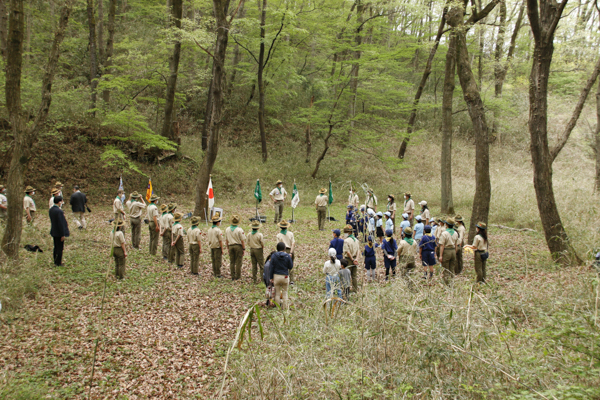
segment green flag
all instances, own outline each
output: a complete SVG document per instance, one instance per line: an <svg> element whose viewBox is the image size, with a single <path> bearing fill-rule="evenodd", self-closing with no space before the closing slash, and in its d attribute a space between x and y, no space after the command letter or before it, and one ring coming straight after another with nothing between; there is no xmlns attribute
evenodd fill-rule
<svg viewBox="0 0 600 400"><path fill-rule="evenodd" d="M257 179L256 185L254 193L255 198L256 198L259 203L262 201L262 193L260 183L261 182Z"/></svg>
<svg viewBox="0 0 600 400"><path fill-rule="evenodd" d="M329 195L328 204L332 204L333 203L333 199L332 184L331 179L329 182Z"/></svg>
<svg viewBox="0 0 600 400"><path fill-rule="evenodd" d="M296 208L299 202L299 193L297 189L296 183L294 182L291 204L292 208Z"/></svg>

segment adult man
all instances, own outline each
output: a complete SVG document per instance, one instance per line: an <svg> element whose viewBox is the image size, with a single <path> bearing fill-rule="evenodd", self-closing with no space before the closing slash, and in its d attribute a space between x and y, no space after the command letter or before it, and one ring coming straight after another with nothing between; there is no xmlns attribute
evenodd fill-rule
<svg viewBox="0 0 600 400"><path fill-rule="evenodd" d="M125 220L125 212L122 201L121 197L124 193L124 191L120 189L119 189L117 193L117 195L114 201L113 202L113 206L114 220L119 220L119 219L123 221Z"/></svg>
<svg viewBox="0 0 600 400"><path fill-rule="evenodd" d="M463 248L465 241L466 228L464 224L463 219L461 215L455 215L456 226L456 230L459 236L458 241L456 245L456 252L457 258L455 274L457 275L461 273L463 269Z"/></svg>
<svg viewBox="0 0 600 400"><path fill-rule="evenodd" d="M54 188L58 190L58 195L64 198L63 195L62 191L63 185L60 181L57 181L55 184Z"/></svg>
<svg viewBox="0 0 600 400"><path fill-rule="evenodd" d="M149 222L149 234L150 238L149 247L149 253L152 255L156 255L158 244L159 234L160 228L158 218L159 220L159 211L156 203L160 198L153 194L152 194L149 200L150 202L147 208L147 218Z"/></svg>
<svg viewBox="0 0 600 400"><path fill-rule="evenodd" d="M164 216L163 221L164 228L163 235L168 238L168 246L167 251L168 249L167 261L172 264L175 260L176 251L171 245L172 234L172 230L174 223L174 213L178 205L174 203L170 203L168 206L168 213Z"/></svg>
<svg viewBox="0 0 600 400"><path fill-rule="evenodd" d="M0 219L4 220L6 219L7 211L7 207L6 188L2 185L0 185Z"/></svg>
<svg viewBox="0 0 600 400"><path fill-rule="evenodd" d="M191 222L192 226L188 234L190 259L191 273L194 275L198 275L199 257L202 251L201 246L201 231L198 227L200 221L199 217L195 216L191 218Z"/></svg>
<svg viewBox="0 0 600 400"><path fill-rule="evenodd" d="M294 249L295 251L295 240L293 232L289 231L289 223L286 221L282 221L278 224L280 231L276 236L277 242L283 242L285 245L284 251L290 255L293 262L295 258ZM294 284L294 272L290 271L289 280L289 284L292 285Z"/></svg>
<svg viewBox="0 0 600 400"><path fill-rule="evenodd" d="M456 263L457 259L456 254L456 246L459 240L459 234L454 230L455 222L454 218L448 218L445 222L446 230L441 233L439 241L440 249L440 253L439 260L443 268L443 277L444 283L448 284L450 280L454 275L454 271L456 271Z"/></svg>
<svg viewBox="0 0 600 400"><path fill-rule="evenodd" d="M264 266L264 245L263 234L258 231L261 225L260 222L255 220L251 225L252 231L247 237L247 243L250 248L251 261L252 269L252 275L253 283L256 284L257 282L257 273L259 270L262 271Z"/></svg>
<svg viewBox="0 0 600 400"><path fill-rule="evenodd" d="M35 190L32 186L27 186L25 190L26 195L23 200L23 206L26 213L26 217L28 224L32 225L35 218L36 210L36 206L32 196L36 195L35 194Z"/></svg>
<svg viewBox="0 0 600 400"><path fill-rule="evenodd" d="M405 192L407 193L404 193L405 200L404 205L404 213L405 213L409 215L408 221L409 219L410 225L411 226L413 226L414 220L414 213L415 207L414 202L411 198L411 193L409 192Z"/></svg>
<svg viewBox="0 0 600 400"><path fill-rule="evenodd" d="M241 267L246 245L246 238L243 229L238 226L241 218L237 215L233 215L231 219L231 226L225 230L226 244L229 250L231 280L237 280L241 279Z"/></svg>
<svg viewBox="0 0 600 400"><path fill-rule="evenodd" d="M358 196L353 188L354 187L350 187L348 202L348 205L352 205L355 210L358 209L359 201L359 196Z"/></svg>
<svg viewBox="0 0 600 400"><path fill-rule="evenodd" d="M53 207L54 205L54 197L58 196L59 191L57 188L53 188L51 191L51 196L49 200L49 209Z"/></svg>
<svg viewBox="0 0 600 400"><path fill-rule="evenodd" d="M374 194L373 190L369 188L368 192L366 204L367 210L370 209L376 211L377 205L377 198Z"/></svg>
<svg viewBox="0 0 600 400"><path fill-rule="evenodd" d="M213 215L212 220L213 226L209 230L207 235L208 237L209 248L211 249L211 257L213 272L213 276L216 278L221 278L222 255L223 253L223 235L221 230L219 227L221 223L221 217L218 215Z"/></svg>
<svg viewBox="0 0 600 400"><path fill-rule="evenodd" d="M63 202L63 198L57 195L54 199L54 206L49 210L49 214L51 225L51 229L50 233L53 238L54 245L53 256L54 266L62 266L62 260L65 238L69 236L68 224L64 215L64 213L60 208Z"/></svg>
<svg viewBox="0 0 600 400"><path fill-rule="evenodd" d="M348 269L350 270L352 279L352 292L357 292L358 288L357 279L357 273L358 259L360 251L360 245L358 239L355 238L353 234L353 227L347 224L343 231L349 236L344 240L343 252L344 256L348 263Z"/></svg>
<svg viewBox="0 0 600 400"><path fill-rule="evenodd" d="M282 181L278 180L276 183L276 188L270 192L270 196L274 204L275 212L274 223L277 224L283 217L284 201L287 196L287 192L282 186Z"/></svg>
<svg viewBox="0 0 600 400"><path fill-rule="evenodd" d="M129 208L132 237L132 247L139 250L139 247L141 239L141 224L142 222L141 217L144 209L146 209L146 205L143 199L142 195L135 191L130 194L130 199L127 203L128 208Z"/></svg>
<svg viewBox="0 0 600 400"><path fill-rule="evenodd" d="M70 198L70 203L74 217L74 221L76 226L80 229L86 229L86 221L84 215L86 211L87 199L85 194L81 192L79 186L74 186L73 193Z"/></svg>
<svg viewBox="0 0 600 400"><path fill-rule="evenodd" d="M125 274L126 260L127 254L126 247L126 243L123 231L125 228L125 223L121 219L117 219L112 222L113 228L110 234L110 242L112 246L112 250L113 256L115 260L115 274L116 278L120 280L124 278Z"/></svg>
<svg viewBox="0 0 600 400"><path fill-rule="evenodd" d="M167 262L170 249L170 237L164 236L164 233L166 229L166 220L165 218L168 212L168 206L165 204L161 204L161 215L158 219L160 228L159 236L163 238L162 243L162 252L163 260Z"/></svg>
<svg viewBox="0 0 600 400"><path fill-rule="evenodd" d="M328 199L325 195L328 191L324 188L320 188L319 194L316 198L315 203L315 207L317 211L318 223L318 229L323 232L326 219L326 215L327 209Z"/></svg>

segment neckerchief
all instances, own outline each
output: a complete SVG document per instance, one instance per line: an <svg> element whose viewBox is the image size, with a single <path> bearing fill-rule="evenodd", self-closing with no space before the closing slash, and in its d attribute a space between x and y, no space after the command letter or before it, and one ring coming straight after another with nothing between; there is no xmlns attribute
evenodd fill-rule
<svg viewBox="0 0 600 400"><path fill-rule="evenodd" d="M448 228L447 230L446 228L446 232L447 232L451 235L449 236L453 236L455 232L456 231L452 228Z"/></svg>
<svg viewBox="0 0 600 400"><path fill-rule="evenodd" d="M347 237L350 238L352 238L354 241L358 240L353 236L355 235L351 234Z"/></svg>
<svg viewBox="0 0 600 400"><path fill-rule="evenodd" d="M405 237L403 240L407 242L408 244L412 246L414 242L414 239L409 237Z"/></svg>
<svg viewBox="0 0 600 400"><path fill-rule="evenodd" d="M231 225L230 228L232 232L237 228L237 225Z"/></svg>
<svg viewBox="0 0 600 400"><path fill-rule="evenodd" d="M372 242L368 242L367 245L368 246L371 248L373 248L373 243Z"/></svg>
<svg viewBox="0 0 600 400"><path fill-rule="evenodd" d="M167 212L163 212L162 215L163 217L166 213L167 215Z"/></svg>
<svg viewBox="0 0 600 400"><path fill-rule="evenodd" d="M28 194L26 194L26 197L29 197L32 201L35 206L35 202L32 197Z"/></svg>
<svg viewBox="0 0 600 400"><path fill-rule="evenodd" d="M191 229L193 229L197 228L197 225L192 225Z"/></svg>
<svg viewBox="0 0 600 400"><path fill-rule="evenodd" d="M393 239L390 235L390 237L387 237L385 238L387 242L389 242Z"/></svg>
<svg viewBox="0 0 600 400"><path fill-rule="evenodd" d="M432 234L430 233L426 233L423 235L427 236L432 237Z"/></svg>
<svg viewBox="0 0 600 400"><path fill-rule="evenodd" d="M212 228L216 228L219 227L215 224L213 224Z"/></svg>
<svg viewBox="0 0 600 400"><path fill-rule="evenodd" d="M258 229L253 229L251 233L253 235L257 233L258 231Z"/></svg>
<svg viewBox="0 0 600 400"><path fill-rule="evenodd" d="M284 235L287 235L287 229L281 229L280 233Z"/></svg>
<svg viewBox="0 0 600 400"><path fill-rule="evenodd" d="M277 187L277 188L279 192L279 194L282 194L282 191L280 187Z"/></svg>

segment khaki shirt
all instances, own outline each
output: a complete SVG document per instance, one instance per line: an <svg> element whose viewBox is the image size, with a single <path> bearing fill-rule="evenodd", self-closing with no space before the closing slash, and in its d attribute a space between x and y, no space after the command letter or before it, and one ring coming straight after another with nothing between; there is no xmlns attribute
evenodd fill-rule
<svg viewBox="0 0 600 400"><path fill-rule="evenodd" d="M31 211L36 211L36 206L34 201L31 197L27 196L25 196L23 200L23 206L25 210L29 209Z"/></svg>
<svg viewBox="0 0 600 400"><path fill-rule="evenodd" d="M165 220L165 216L166 218L167 213L161 214L158 218L159 225L162 230L166 229Z"/></svg>
<svg viewBox="0 0 600 400"><path fill-rule="evenodd" d="M409 201L405 201L404 207L404 211L405 213L409 213L412 210L414 215L415 204L414 206L414 201L411 199L407 200Z"/></svg>
<svg viewBox="0 0 600 400"><path fill-rule="evenodd" d="M344 240L343 251L344 257L346 257L346 253L350 253L350 254L354 260L358 259L360 251L360 243L358 239L351 237L349 237Z"/></svg>
<svg viewBox="0 0 600 400"><path fill-rule="evenodd" d="M208 239L209 247L212 248L221 248L221 243L223 240L223 234L221 230L218 226L214 226L208 230Z"/></svg>
<svg viewBox="0 0 600 400"><path fill-rule="evenodd" d="M121 211L124 211L123 205L121 199L118 197L114 200L113 205L113 213L117 213Z"/></svg>
<svg viewBox="0 0 600 400"><path fill-rule="evenodd" d="M277 234L276 238L278 242L282 242L285 244L286 248L290 248L291 250L292 245L295 244L294 234L292 232L288 231L287 232L284 236L281 232Z"/></svg>
<svg viewBox="0 0 600 400"><path fill-rule="evenodd" d="M122 231L117 231L115 232L111 231L110 236L110 240L111 242L113 247L121 247L124 243L125 245L125 239L124 235Z"/></svg>
<svg viewBox="0 0 600 400"><path fill-rule="evenodd" d="M394 203L388 204L387 210L394 216L395 219L395 214L394 214L397 210L397 205L394 201Z"/></svg>
<svg viewBox="0 0 600 400"><path fill-rule="evenodd" d="M258 249L263 248L264 248L263 235L263 234L259 232L253 233L255 234L250 233L247 237L247 243L250 248Z"/></svg>
<svg viewBox="0 0 600 400"><path fill-rule="evenodd" d="M176 240L178 237L179 236L183 237L184 235L184 231L183 226L179 223L175 223L172 228L172 232L171 237L172 235L172 241Z"/></svg>
<svg viewBox="0 0 600 400"><path fill-rule="evenodd" d="M446 250L446 248L455 248L457 243L459 239L459 234L455 231L453 235L451 236L449 231L445 230L444 231L441 235L439 241L440 246L444 245Z"/></svg>
<svg viewBox="0 0 600 400"><path fill-rule="evenodd" d="M273 189L270 193L270 196L274 196L272 197L277 201L282 201L284 200L287 193L285 189L283 187L280 189L276 187L277 188Z"/></svg>
<svg viewBox="0 0 600 400"><path fill-rule="evenodd" d="M437 225L435 232L436 241L439 245L441 236L446 229L446 227L442 225Z"/></svg>
<svg viewBox="0 0 600 400"><path fill-rule="evenodd" d="M358 208L359 200L359 196L355 193L351 194L350 193L348 200L348 205L352 205L356 208Z"/></svg>
<svg viewBox="0 0 600 400"><path fill-rule="evenodd" d="M147 208L147 220L148 218L149 222L152 222L155 216L157 217L157 221L159 221L159 212L158 207L154 204L150 204Z"/></svg>
<svg viewBox="0 0 600 400"><path fill-rule="evenodd" d="M399 241L398 250L398 255L401 256L415 257L417 253L417 241L415 240L411 246L406 240L401 240Z"/></svg>
<svg viewBox="0 0 600 400"><path fill-rule="evenodd" d="M164 229L172 229L174 222L174 217L171 213L167 213L164 217Z"/></svg>
<svg viewBox="0 0 600 400"><path fill-rule="evenodd" d="M377 205L377 197L374 195L367 197L366 207L371 208L375 208L373 207Z"/></svg>
<svg viewBox="0 0 600 400"><path fill-rule="evenodd" d="M237 244L242 245L246 240L246 238L243 229L239 227L236 227L232 232L231 227L227 227L225 230L226 241L228 245L235 245Z"/></svg>
<svg viewBox="0 0 600 400"><path fill-rule="evenodd" d="M197 227L193 228L188 231L188 236L189 244L198 244L199 241L200 243L201 235L202 231Z"/></svg>
<svg viewBox="0 0 600 400"><path fill-rule="evenodd" d="M129 207L130 213L130 217L133 218L138 218L142 216L142 213L145 208L146 210L146 206L144 203L137 201L132 201Z"/></svg>
<svg viewBox="0 0 600 400"><path fill-rule="evenodd" d="M320 194L316 197L315 204L318 207L326 207L328 203L328 197L324 195L320 195Z"/></svg>
<svg viewBox="0 0 600 400"><path fill-rule="evenodd" d="M429 224L429 221L431 218L430 210L429 209L425 209L421 216L425 224L425 225Z"/></svg>
<svg viewBox="0 0 600 400"><path fill-rule="evenodd" d="M486 251L487 249L487 244L486 242L480 234L476 235L473 242L473 246L476 247L476 250L481 251Z"/></svg>
<svg viewBox="0 0 600 400"><path fill-rule="evenodd" d="M462 225L461 225L455 230L458 232L459 236L459 240L457 244L459 246L463 246L465 242L465 238L466 228Z"/></svg>

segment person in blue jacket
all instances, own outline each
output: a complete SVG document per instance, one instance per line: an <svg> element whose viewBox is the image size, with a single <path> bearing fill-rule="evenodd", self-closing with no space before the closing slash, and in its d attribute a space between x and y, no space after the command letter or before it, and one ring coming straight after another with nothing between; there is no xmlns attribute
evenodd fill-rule
<svg viewBox="0 0 600 400"><path fill-rule="evenodd" d="M333 238L330 242L330 244L329 248L331 249L335 249L336 251L336 258L339 260L344 259L343 250L344 239L340 239L341 233L339 229L335 229L334 231L333 229Z"/></svg>
<svg viewBox="0 0 600 400"><path fill-rule="evenodd" d="M430 225L425 225L424 230L424 234L421 239L419 243L419 254L421 258L424 269L424 274L423 279L427 279L427 274L429 271L429 279L433 279L433 271L436 264L435 247L436 249L436 239L434 235L432 235L431 230L432 230Z"/></svg>
<svg viewBox="0 0 600 400"><path fill-rule="evenodd" d="M386 236L381 246L384 256L384 264L386 271L386 282L389 278L389 271L391 267L393 275L395 277L396 268L397 262L397 257L398 247L396 242L393 238L393 230L388 230L385 232Z"/></svg>
<svg viewBox="0 0 600 400"><path fill-rule="evenodd" d="M369 235L367 244L365 245L363 253L367 277L367 281L370 282L377 279L376 268L376 259L375 250L379 245L373 243L373 237Z"/></svg>
<svg viewBox="0 0 600 400"><path fill-rule="evenodd" d="M358 231L357 226L357 217L353 205L348 205L347 208L346 221L346 225L350 225L353 229L353 233L356 237Z"/></svg>

